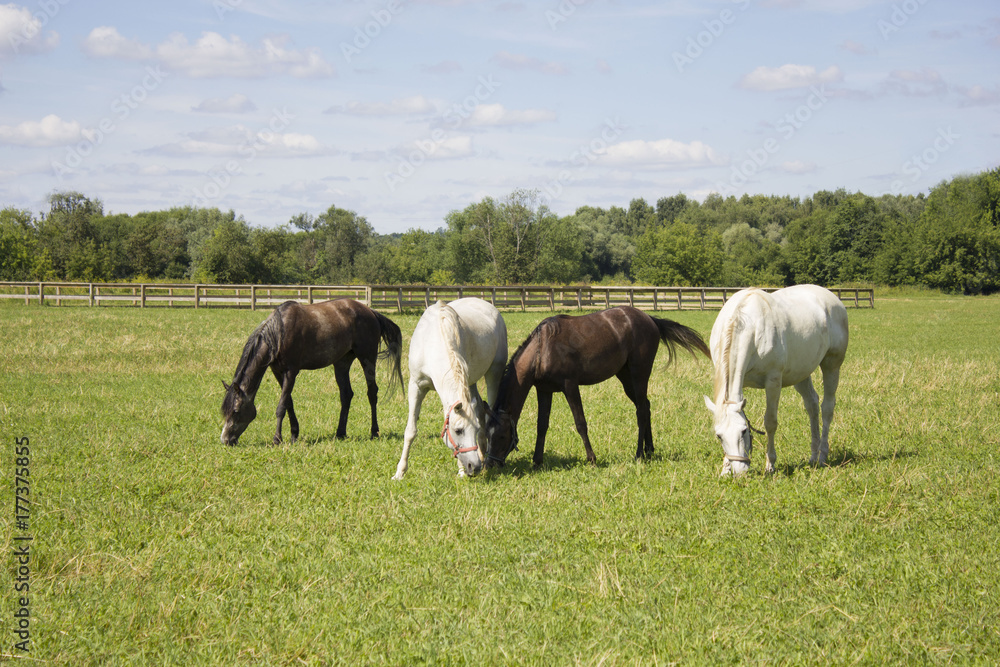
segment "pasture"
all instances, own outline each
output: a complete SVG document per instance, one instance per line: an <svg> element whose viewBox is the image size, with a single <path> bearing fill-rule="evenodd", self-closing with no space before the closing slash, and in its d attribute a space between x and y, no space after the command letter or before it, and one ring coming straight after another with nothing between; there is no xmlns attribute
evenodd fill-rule
<svg viewBox="0 0 1000 667"><path fill-rule="evenodd" d="M0 415L3 425L3 549L11 555L14 535L14 438L31 438L31 654L14 650L14 560L7 554L0 583L0 653L65 664L499 664L1000 663L1000 299L897 293L878 296L876 310L849 310L851 337L831 433L829 468L809 468L808 423L796 391L782 392L775 475L765 477L759 441L750 473L737 481L718 479L722 455L701 397L711 391L711 363L681 353L670 368L662 347L649 385L656 452L650 462L635 463L635 413L616 380L581 391L598 465L588 466L563 396L555 397L543 468L531 469L536 407L532 392L520 424L521 446L502 470L463 480L439 435L443 419L437 394L428 394L405 480L392 481L407 419L404 391L387 392L387 367L379 364L381 439L368 440L368 413L360 367L351 369L355 394L346 439L334 440L339 404L332 369L300 374L294 394L302 432L297 444L271 445L278 388L269 374L256 397L259 414L233 449L220 444L220 403L246 338L267 311L0 306ZM546 313L505 313L511 353ZM708 336L716 311L660 312ZM759 427L764 407L763 392L748 390L747 416ZM388 314L404 331L405 346L420 314Z"/></svg>

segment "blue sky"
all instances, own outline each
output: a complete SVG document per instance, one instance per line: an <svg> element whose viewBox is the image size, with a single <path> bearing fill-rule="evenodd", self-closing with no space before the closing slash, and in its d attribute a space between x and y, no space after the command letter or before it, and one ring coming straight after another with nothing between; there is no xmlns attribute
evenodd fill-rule
<svg viewBox="0 0 1000 667"><path fill-rule="evenodd" d="M925 192L942 180L1000 165L1000 5L993 1L753 0L706 2L387 0L318 3L283 0L180 0L159 4L92 0L31 0L0 6L0 205L42 211L51 192L74 189L104 202L106 211L132 213L192 204L232 209L253 225L278 226L302 211L317 215L333 205L358 211L380 234L441 227L446 214L488 196L503 197L518 188L535 189L554 212L564 216L582 205L625 206L638 196L653 204L660 196L757 193L800 196L840 187L869 194Z"/></svg>

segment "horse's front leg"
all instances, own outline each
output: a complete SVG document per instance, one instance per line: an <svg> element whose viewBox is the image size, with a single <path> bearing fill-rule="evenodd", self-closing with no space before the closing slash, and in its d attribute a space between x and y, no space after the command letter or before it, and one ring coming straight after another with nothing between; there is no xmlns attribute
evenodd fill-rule
<svg viewBox="0 0 1000 667"><path fill-rule="evenodd" d="M536 387L536 391L538 403L538 416L536 428L536 440L533 458L533 463L535 467L541 467L543 459L544 446L547 432L549 425L553 395L551 391L544 391Z"/></svg>
<svg viewBox="0 0 1000 667"><path fill-rule="evenodd" d="M581 396L578 385L567 383L564 392L572 413L577 431L584 443L587 459L590 464L596 464L596 457L592 449L588 434L588 428L583 408Z"/></svg>
<svg viewBox="0 0 1000 667"><path fill-rule="evenodd" d="M821 455L821 440L819 420L820 405L818 395L814 388L810 376L794 386L802 398L810 423L811 445L811 452L810 465L815 465L819 462L825 461L825 455Z"/></svg>
<svg viewBox="0 0 1000 667"><path fill-rule="evenodd" d="M410 448L417 434L417 425L423 400L430 387L424 387L411 378L408 387L408 402L409 406L407 423L404 433L404 440L400 459L398 463L396 472L392 479L396 480L402 480L408 468L408 456Z"/></svg>
<svg viewBox="0 0 1000 667"><path fill-rule="evenodd" d="M349 356L335 363L334 366L335 375L341 406L338 424L335 436L337 438L346 438L347 434L347 425L350 406L354 393L350 381L349 372L353 357Z"/></svg>
<svg viewBox="0 0 1000 667"><path fill-rule="evenodd" d="M767 438L766 473L773 473L775 469L776 455L774 444L775 435L778 425L777 415L781 390L781 382L780 377L775 380L768 380L765 385L766 407L764 418L764 426Z"/></svg>
<svg viewBox="0 0 1000 667"><path fill-rule="evenodd" d="M272 368L274 374L280 385L281 391L276 409L276 431L272 441L276 446L282 442L281 428L285 414L288 413L293 443L297 439L299 432L299 425L294 410L291 396L297 374L297 370L287 369L282 372Z"/></svg>

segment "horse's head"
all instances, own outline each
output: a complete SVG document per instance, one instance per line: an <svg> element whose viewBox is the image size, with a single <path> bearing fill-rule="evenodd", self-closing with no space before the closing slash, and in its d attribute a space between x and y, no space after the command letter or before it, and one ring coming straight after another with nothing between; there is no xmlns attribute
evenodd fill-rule
<svg viewBox="0 0 1000 667"><path fill-rule="evenodd" d="M467 475L473 476L479 473L483 467L483 455L480 443L482 428L473 406L460 400L454 403L446 413L442 437L461 465Z"/></svg>
<svg viewBox="0 0 1000 667"><path fill-rule="evenodd" d="M752 450L752 432L748 421L744 413L745 399L738 401L723 401L721 405L715 405L707 396L703 398L707 407L713 413L715 434L722 444L724 452L724 459L721 477L731 474L735 477L742 475L749 469L750 457Z"/></svg>
<svg viewBox="0 0 1000 667"><path fill-rule="evenodd" d="M224 422L221 438L222 443L226 445L235 445L241 435L256 416L256 410L253 400L235 383L228 385L223 382L226 391L221 410Z"/></svg>
<svg viewBox="0 0 1000 667"><path fill-rule="evenodd" d="M489 418L486 429L487 443L486 453L487 458L486 463L487 468L503 466L507 457L511 451L517 450L518 439L516 426L510 414L503 410L491 412Z"/></svg>

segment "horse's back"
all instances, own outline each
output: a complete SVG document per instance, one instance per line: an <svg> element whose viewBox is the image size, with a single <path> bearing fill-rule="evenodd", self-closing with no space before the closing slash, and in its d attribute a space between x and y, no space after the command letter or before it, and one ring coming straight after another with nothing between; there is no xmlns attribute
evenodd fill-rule
<svg viewBox="0 0 1000 667"><path fill-rule="evenodd" d="M802 284L779 290L770 295L773 301L781 305L788 320L788 326L801 338L825 338L826 354L833 354L842 357L846 351L848 340L848 326L846 309L839 297L825 288L809 284Z"/></svg>
<svg viewBox="0 0 1000 667"><path fill-rule="evenodd" d="M507 354L507 329L499 311L491 304L475 297L467 297L447 303L439 301L427 308L419 320L411 338L409 359L411 374L415 372L431 375L436 366L447 366L447 360L441 357L453 353L460 354L468 367L470 382L475 382L485 374L492 364L505 362ZM443 322L453 322L457 340L445 335Z"/></svg>
<svg viewBox="0 0 1000 667"><path fill-rule="evenodd" d="M288 354L293 355L296 366L306 369L318 369L329 365L353 350L358 357L370 356L378 347L378 323L374 312L365 305L352 299L346 298L310 304L303 304L293 301L284 302L275 310L282 315L287 343L285 347Z"/></svg>
<svg viewBox="0 0 1000 667"><path fill-rule="evenodd" d="M711 345L714 363L719 367L728 331L735 331L734 324L752 333L752 352L743 382L749 386L763 386L766 376L780 371L784 387L796 384L809 375L820 365L839 367L846 353L848 334L846 309L838 297L823 287L803 284L781 289L770 293L757 289L742 290L725 304L712 330Z"/></svg>

